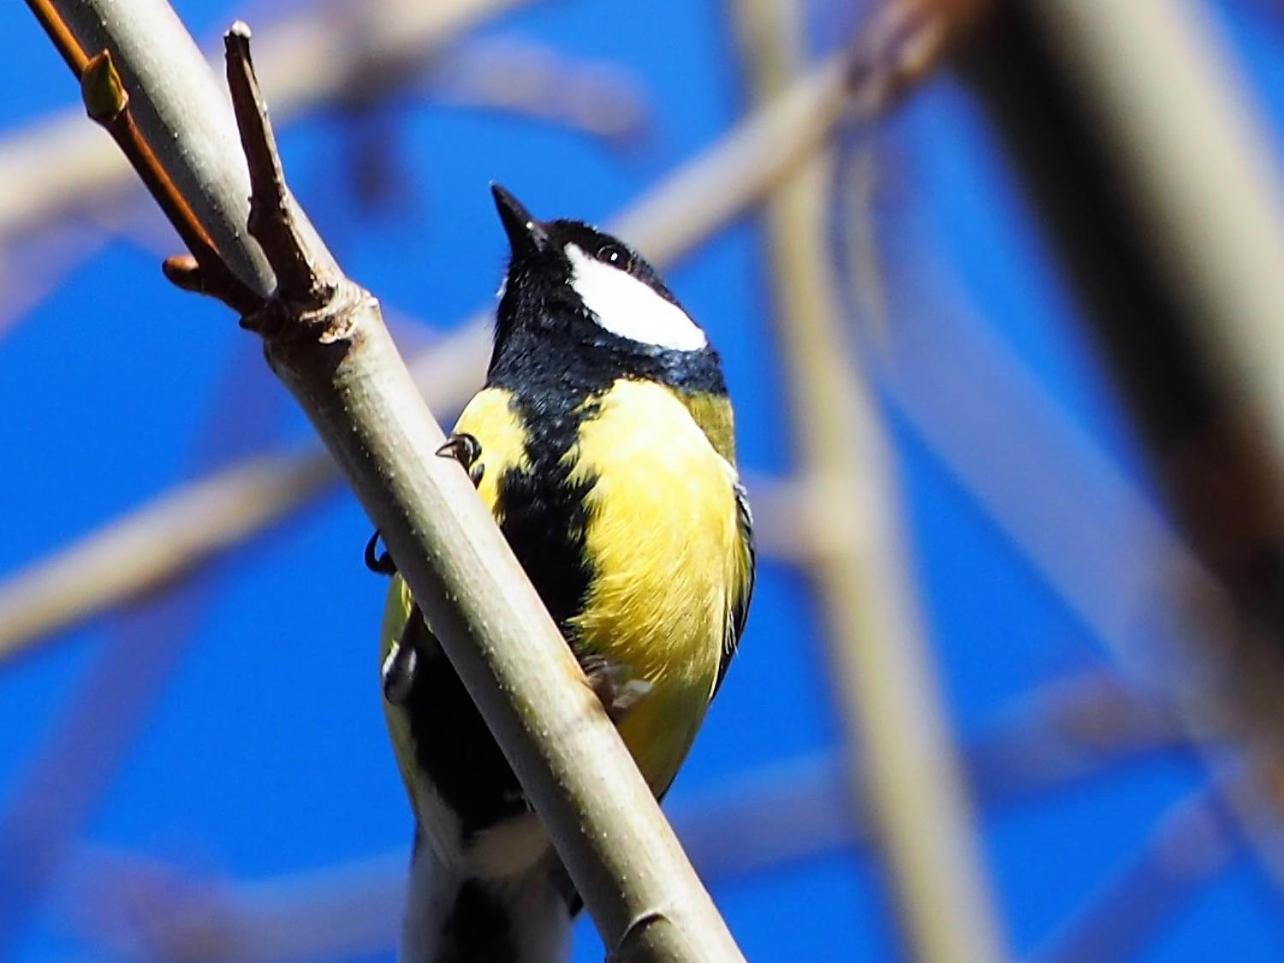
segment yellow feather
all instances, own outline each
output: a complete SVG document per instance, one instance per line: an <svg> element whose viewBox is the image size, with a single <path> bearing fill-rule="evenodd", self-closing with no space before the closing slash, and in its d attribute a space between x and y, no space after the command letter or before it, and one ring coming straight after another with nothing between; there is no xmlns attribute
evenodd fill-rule
<svg viewBox="0 0 1284 963"><path fill-rule="evenodd" d="M717 425L718 447L730 451L730 411L726 399L700 396L697 404L656 383L621 379L593 403L599 411L582 422L577 443L566 456L573 483L596 479L588 497L586 549L594 574L583 612L570 621L583 652L599 654L652 687L620 720L620 732L654 791L666 789L690 747L711 698L729 627L730 611L748 589L750 561L738 520L734 489L737 473L694 417ZM505 471L529 467L524 448L526 434L505 390L491 388L478 393L465 409L454 430L476 436L485 468L478 494L499 518L497 485ZM387 603L381 659L401 635L413 603L405 583L395 576ZM405 714L388 706L389 723L404 775L415 772ZM411 785L410 792L418 801L426 787Z"/></svg>
<svg viewBox="0 0 1284 963"><path fill-rule="evenodd" d="M696 422L704 432L717 452L733 466L736 460L733 413L729 400L726 396L704 392L683 392L680 397Z"/></svg>
<svg viewBox="0 0 1284 963"><path fill-rule="evenodd" d="M476 394L461 414L454 429L456 433L469 433L478 440L481 450L479 462L485 468L478 491L484 503L494 512L498 495L497 488L500 478L511 469L524 469L529 468L524 446L526 435L520 419L511 404L512 394L504 389L488 388Z"/></svg>
<svg viewBox="0 0 1284 963"><path fill-rule="evenodd" d="M688 750L711 698L728 626L728 614L745 568L734 491L736 471L714 448L678 395L657 383L621 379L596 402L600 413L581 424L577 445L568 455L572 482L597 479L588 497L587 552L595 571L585 609L571 621L585 652L599 653L653 688L620 722L621 733L654 791L666 788Z"/></svg>
<svg viewBox="0 0 1284 963"><path fill-rule="evenodd" d="M498 480L512 467L523 468L527 463L524 447L525 435L519 419L510 406L511 396L506 390L487 388L475 395L460 416L454 431L470 434L477 438L481 447L480 463L486 467L478 491L485 504L494 512L497 498ZM400 637L414 604L408 588L398 575L392 581L385 612L380 659L385 659L394 641Z"/></svg>

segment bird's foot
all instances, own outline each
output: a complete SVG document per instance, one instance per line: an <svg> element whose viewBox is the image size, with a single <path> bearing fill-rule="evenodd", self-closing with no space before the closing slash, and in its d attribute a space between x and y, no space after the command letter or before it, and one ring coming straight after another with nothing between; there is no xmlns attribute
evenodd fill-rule
<svg viewBox="0 0 1284 963"><path fill-rule="evenodd" d="M367 543L364 553L364 561L367 568L376 574L391 575L397 572L396 566L387 550L381 553L377 550L381 534L380 530L376 529Z"/></svg>
<svg viewBox="0 0 1284 963"><path fill-rule="evenodd" d="M418 652L413 634L417 626L422 624L422 615L416 607L407 621L400 637L392 646L384 660L381 670L382 687L385 699L392 705L403 705L413 689L419 660Z"/></svg>
<svg viewBox="0 0 1284 963"><path fill-rule="evenodd" d="M598 697L612 722L618 723L643 699L654 689L652 683L632 675L631 669L623 664L598 656L590 656L581 662L590 685Z"/></svg>
<svg viewBox="0 0 1284 963"><path fill-rule="evenodd" d="M484 475L485 465L478 460L481 454L481 446L475 436L467 433L453 433L436 452L437 456L453 458L466 470L475 487L479 486Z"/></svg>

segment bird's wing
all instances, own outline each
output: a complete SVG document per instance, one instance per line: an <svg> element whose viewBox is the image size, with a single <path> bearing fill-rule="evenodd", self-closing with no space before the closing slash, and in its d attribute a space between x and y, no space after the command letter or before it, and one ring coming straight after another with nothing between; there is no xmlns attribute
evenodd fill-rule
<svg viewBox="0 0 1284 963"><path fill-rule="evenodd" d="M735 489L739 535L736 558L733 567L733 584L728 596L728 611L721 658L714 689L715 696L721 686L733 657L736 652L744 629L756 579L756 555L753 540L753 519L744 487L737 482Z"/></svg>

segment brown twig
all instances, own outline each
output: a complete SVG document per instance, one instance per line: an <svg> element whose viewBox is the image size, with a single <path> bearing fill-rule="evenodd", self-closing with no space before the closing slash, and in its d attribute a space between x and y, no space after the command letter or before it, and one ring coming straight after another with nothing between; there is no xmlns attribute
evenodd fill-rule
<svg viewBox="0 0 1284 963"><path fill-rule="evenodd" d="M66 22L60 17L50 0L28 0L29 5L80 82L87 115L106 130L187 246L205 274L215 282L225 294L224 300L240 312L251 310L261 300L227 269L225 262L218 254L208 233L142 136L130 111L128 93L107 49L87 56Z"/></svg>
<svg viewBox="0 0 1284 963"><path fill-rule="evenodd" d="M110 51L104 50L89 58L81 75L81 88L88 116L108 132L189 250L202 276L201 293L213 293L239 313L246 314L262 304L262 298L232 274L190 206L157 159L135 123L129 108L129 99L122 80L113 63Z"/></svg>
<svg viewBox="0 0 1284 963"><path fill-rule="evenodd" d="M57 50L77 78L82 76L89 61L89 58L73 35L70 29L57 12L51 0L28 0L28 4L33 13L50 38Z"/></svg>
<svg viewBox="0 0 1284 963"><path fill-rule="evenodd" d="M321 17L311 8L272 25L256 44L260 57L265 58L263 82L272 99L279 118L298 115L339 97L392 61L424 64L453 39L489 19L520 6L525 0L438 0L430 4L414 0L352 0ZM0 196L0 244L8 244L34 228L117 199L130 185L130 169L78 117L61 114L41 121L0 142L0 183L22 183L26 189ZM64 56L87 58L49 0L31 0L40 22L64 33L58 45ZM210 64L221 66L222 44ZM77 77L84 67L68 61ZM355 42L354 22L361 26L359 42ZM327 70L315 70L316 64L327 64Z"/></svg>

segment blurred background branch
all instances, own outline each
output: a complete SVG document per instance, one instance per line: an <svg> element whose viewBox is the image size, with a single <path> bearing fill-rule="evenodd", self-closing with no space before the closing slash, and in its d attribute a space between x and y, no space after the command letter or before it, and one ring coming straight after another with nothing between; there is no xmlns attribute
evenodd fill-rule
<svg viewBox="0 0 1284 963"><path fill-rule="evenodd" d="M845 723L848 773L863 791L913 958L934 963L999 960L1005 956L999 923L986 882L968 798L919 619L897 528L899 514L889 453L872 397L842 344L845 340L827 238L836 209L832 157L823 150L783 181L767 200L765 212L767 259L772 268L777 340L788 386L806 494L814 514L835 537L806 564L822 611L834 688ZM790 83L806 57L802 6L770 0L738 0L735 6L750 88L756 100L769 100ZM898 52L913 62L934 63L956 25L933 5L894 2L863 36L876 49L888 34L903 37Z"/></svg>
<svg viewBox="0 0 1284 963"><path fill-rule="evenodd" d="M717 235L718 259L744 235L743 216L764 198L806 194L805 230L699 305L703 322L738 304L733 290L767 276L785 316L855 317L854 330L828 330L810 361L785 368L792 397L822 399L828 372L841 371L856 391L786 428L754 411L752 394L773 394L775 372L744 365L745 354L773 355L743 317L715 336L735 380L766 576L747 648L702 746L725 728L750 767L671 800L691 853L733 909L744 890L838 854L881 853L892 826L936 829L958 872L932 872L917 900L976 878L961 926L1000 953L999 915L1017 952L1043 960L1165 958L1161 934L1200 910L1194 894L1242 876L1241 838L1279 870L1281 553L1279 331L1279 166L1212 17L1237 17L1237 50L1270 51L1245 23L1280 29L1270 5L1052 0L1024 4L945 0L797 4L786 10L741 0L707 20L728 34L759 18L739 49L759 76L746 117L683 142L689 159L635 198L608 227L670 267ZM76 920L90 951L169 959L334 959L386 952L401 885L402 858L315 854L307 869L213 872L146 854L154 845L83 843L112 835L95 824L198 627L247 604L220 588L250 547L298 541L289 519L326 520L345 510L329 456L273 431L227 441L200 431L190 481L30 564L31 537L7 558L12 574L0 586L0 654L9 701L56 673L57 708L5 733L0 746L31 744L0 809L0 942L9 950L52 892L54 914ZM656 94L667 71L692 71L676 46L653 75L611 38L553 43L565 12L557 5L491 0L266 3L258 47L277 121L320 118L357 152L326 179L325 196L380 201L392 242L418 186L393 166L413 155L406 120L435 105L543 137L553 168L586 147L585 192L603 166L656 169L636 148L663 154L683 112ZM0 207L0 336L37 305L58 318L70 271L128 246L166 254L170 230L147 211L109 146L78 114L14 127L0 145ZM885 725L884 763L849 742L782 754L755 726L804 729L814 704L769 715L806 638L824 637L841 667L862 630L876 644L918 634L925 618L940 649L907 705L892 706L888 667L817 673L869 690L843 709ZM1090 420L1034 344L1049 304L995 292L1045 260L1055 261L1110 364L1098 394L1118 384L1164 498ZM476 387L489 346L487 308L445 336L410 318L403 347L417 343L415 374L433 409L447 415ZM1084 801L1176 762L1183 773L1151 834L1099 842L1060 830L1061 815L1103 812ZM894 712L936 722L944 790L905 807L876 803L906 752ZM1002 206L1008 163L1053 245L1044 253L1035 229L1004 248L939 213L952 203L978 222ZM1064 610L1072 629L1058 643L998 607L984 622L976 566L1023 572L1022 591L992 597ZM979 104L1004 149L994 182L924 178L933 162L985 168L987 154L948 139L989 140L948 119ZM935 473L986 532L988 554L944 557ZM978 678L1065 674L976 723ZM1100 872L1072 906L1028 908L1058 888L1059 866L1097 849ZM786 590L796 574L837 573L819 633ZM72 679L84 642L14 659L105 615L106 643ZM858 562L904 509L914 525L864 576ZM1060 827L1014 860L1024 824L1051 807ZM850 35L855 42L800 74L808 39ZM925 107L900 108L959 46L957 78L930 84ZM159 471L103 509L67 514L79 527L158 487ZM989 859L965 852L973 818L959 784L972 787ZM851 885L842 890L844 922L878 915ZM920 907L913 955L941 959L960 947L931 947ZM698 47L738 100L728 52ZM413 157L453 192L451 156ZM856 958L895 953L862 928ZM703 257L673 288L699 293ZM936 212L926 231L903 223L926 205ZM523 153L531 179L563 177ZM347 529L338 556L355 561L360 541ZM0 348L22 360L28 327ZM480 184L499 160L490 142L484 168L468 172ZM1102 645L1128 680L1094 664ZM1013 886L1033 860L1047 880ZM797 466L761 456L794 444ZM995 871L1000 909L984 876L968 863ZM300 606L289 633L314 632ZM39 425L24 396L8 408ZM1219 953L1247 930L1223 927ZM784 321L779 337L799 338L808 328ZM260 613L252 633L283 631ZM948 699L927 698L939 671ZM14 458L45 456L24 440ZM911 132L944 124L937 141Z"/></svg>
<svg viewBox="0 0 1284 963"><path fill-rule="evenodd" d="M353 87L363 86L371 97L371 78L399 83L407 71L418 71L435 53L465 31L517 7L524 0L446 0L428 5L406 0L375 0L336 8L321 16L311 8L264 28L256 44L263 67L262 83L279 123L346 96ZM54 220L96 210L138 189L127 164L84 119L82 110L71 110L0 141L0 184L23 184L23 190L0 194L0 249L14 238ZM222 43L209 56L221 73Z"/></svg>
<svg viewBox="0 0 1284 963"><path fill-rule="evenodd" d="M1279 191L1213 29L1190 5L1051 1L1032 5L1006 5L986 23L961 65L1006 141L1124 393L1168 505L1201 566L1164 566L1172 598L1189 629L1150 651L1179 665L1166 676L1195 733L1233 735L1260 768L1256 792L1239 792L1235 806L1279 880L1284 880L1284 857L1279 828L1284 749L1284 608L1284 499L1284 396L1279 305L1284 302L1284 230ZM1199 581L1211 573L1218 588ZM1177 78L1166 67L1184 64Z"/></svg>
<svg viewBox="0 0 1284 963"><path fill-rule="evenodd" d="M1232 818L1225 810L1220 798L1236 795L1238 790L1223 787L1220 792L1211 788L1197 790L1160 815L1159 820L1136 854L1131 855L1115 877L1106 883L1077 918L1070 921L1032 958L1038 963L1076 963L1083 960L1118 961L1137 959L1186 901L1237 853L1240 836Z"/></svg>

